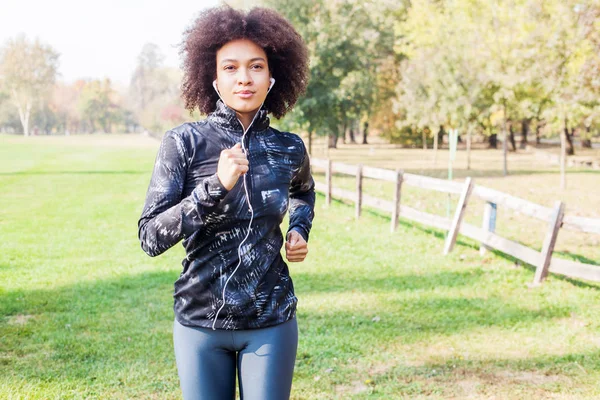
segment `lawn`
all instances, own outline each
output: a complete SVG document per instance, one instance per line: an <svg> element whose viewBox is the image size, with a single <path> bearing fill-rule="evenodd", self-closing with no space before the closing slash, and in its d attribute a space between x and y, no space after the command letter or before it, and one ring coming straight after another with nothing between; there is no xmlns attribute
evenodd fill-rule
<svg viewBox="0 0 600 400"><path fill-rule="evenodd" d="M289 264L299 300L298 314L300 338L292 395L293 399L592 399L600 397L600 286L551 276L541 288L528 288L534 272L491 252L480 258L476 243L460 237L456 250L448 257L442 256L443 233L401 220L398 231L389 234L389 216L367 210L359 222L353 220L354 208L336 201L325 209L323 196L318 195L315 221L309 245L310 253L305 262ZM136 228L159 142L149 138L115 135L24 138L0 136L0 399L180 399L172 343L172 285L180 272L183 250L179 244L160 257L150 258L140 250ZM428 200L415 195L413 202Z"/></svg>

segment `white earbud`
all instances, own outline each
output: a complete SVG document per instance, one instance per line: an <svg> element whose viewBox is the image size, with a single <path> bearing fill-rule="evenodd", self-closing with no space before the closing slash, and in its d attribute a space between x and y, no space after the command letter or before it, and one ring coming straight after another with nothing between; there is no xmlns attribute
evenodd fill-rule
<svg viewBox="0 0 600 400"><path fill-rule="evenodd" d="M269 92L275 83L275 79L274 78L270 78L270 85L267 93Z"/></svg>
<svg viewBox="0 0 600 400"><path fill-rule="evenodd" d="M212 83L213 87L215 90L219 95L220 96L219 90L218 90L217 86L217 82L215 79Z"/></svg>

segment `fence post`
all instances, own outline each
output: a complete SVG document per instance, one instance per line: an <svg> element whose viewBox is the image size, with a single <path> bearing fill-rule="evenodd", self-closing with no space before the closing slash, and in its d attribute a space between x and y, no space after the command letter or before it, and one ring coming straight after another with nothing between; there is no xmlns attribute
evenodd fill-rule
<svg viewBox="0 0 600 400"><path fill-rule="evenodd" d="M358 220L361 214L362 200L362 183L363 179L362 172L362 164L357 165L356 178L356 201L355 216Z"/></svg>
<svg viewBox="0 0 600 400"><path fill-rule="evenodd" d="M327 159L326 178L327 191L326 192L326 204L328 207L331 203L332 181L332 163L331 159Z"/></svg>
<svg viewBox="0 0 600 400"><path fill-rule="evenodd" d="M497 213L497 204L490 202L486 202L484 206L484 210L482 226L482 230L485 232L495 232L496 219ZM487 252L485 251L491 249L482 242L481 241L479 250L482 257Z"/></svg>
<svg viewBox="0 0 600 400"><path fill-rule="evenodd" d="M473 189L472 179L468 177L465 182L454 216L450 229L448 236L447 236L444 248L444 255L449 254L452 250L455 244L457 237L467 204L470 195Z"/></svg>
<svg viewBox="0 0 600 400"><path fill-rule="evenodd" d="M547 275L556 241L559 230L561 226L564 215L564 203L557 201L549 223L549 229L544 240L539 266L537 266L533 282L534 286L540 285Z"/></svg>
<svg viewBox="0 0 600 400"><path fill-rule="evenodd" d="M400 210L401 193L401 189L403 178L403 171L399 169L396 169L395 186L392 215L391 222L391 233L395 232L397 228Z"/></svg>

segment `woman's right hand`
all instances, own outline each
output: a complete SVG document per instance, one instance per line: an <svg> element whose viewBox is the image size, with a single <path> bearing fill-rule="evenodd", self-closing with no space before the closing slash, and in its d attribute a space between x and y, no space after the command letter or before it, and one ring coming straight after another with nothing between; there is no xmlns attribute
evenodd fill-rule
<svg viewBox="0 0 600 400"><path fill-rule="evenodd" d="M232 148L223 150L220 155L217 170L217 175L221 183L228 191L232 189L241 175L245 174L249 169L249 162L243 151L240 143L236 143Z"/></svg>

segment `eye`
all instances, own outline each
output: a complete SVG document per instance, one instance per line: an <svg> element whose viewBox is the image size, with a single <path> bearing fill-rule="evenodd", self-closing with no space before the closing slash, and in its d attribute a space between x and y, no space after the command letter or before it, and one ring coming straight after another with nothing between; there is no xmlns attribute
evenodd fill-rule
<svg viewBox="0 0 600 400"><path fill-rule="evenodd" d="M263 66L259 64L256 64L251 67L254 69L261 69L265 68Z"/></svg>
<svg viewBox="0 0 600 400"><path fill-rule="evenodd" d="M222 69L229 71L233 70L236 68L232 65L228 65L226 66Z"/></svg>

